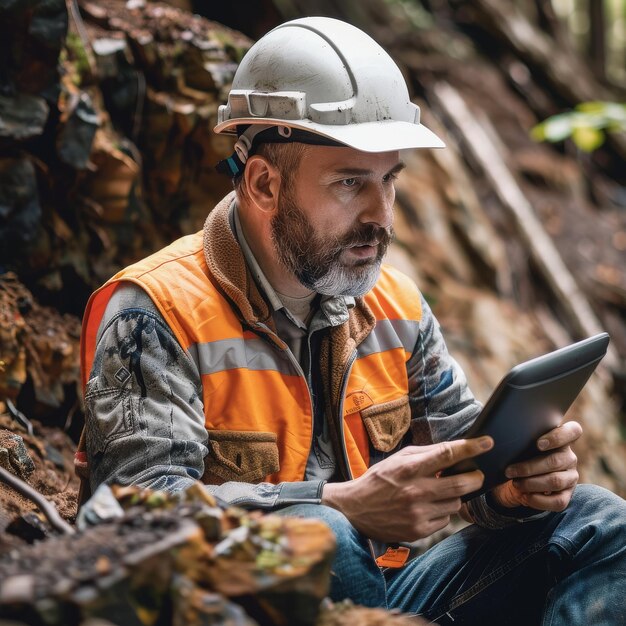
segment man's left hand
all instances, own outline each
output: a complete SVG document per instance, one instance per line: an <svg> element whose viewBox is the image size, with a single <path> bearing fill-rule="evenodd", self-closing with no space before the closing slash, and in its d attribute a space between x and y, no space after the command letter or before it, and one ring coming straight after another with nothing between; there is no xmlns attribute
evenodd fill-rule
<svg viewBox="0 0 626 626"><path fill-rule="evenodd" d="M562 511L568 506L579 477L577 470L577 458L570 446L582 435L582 426L573 420L565 423L542 436L536 443L541 454L526 461L506 467L506 476L511 480L493 489L491 493L498 504L508 508L524 506L544 511Z"/></svg>

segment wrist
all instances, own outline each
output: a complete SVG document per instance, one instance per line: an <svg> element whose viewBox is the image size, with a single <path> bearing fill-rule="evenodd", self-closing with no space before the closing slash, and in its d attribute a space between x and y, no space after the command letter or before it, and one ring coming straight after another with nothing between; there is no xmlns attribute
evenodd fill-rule
<svg viewBox="0 0 626 626"><path fill-rule="evenodd" d="M497 486L486 493L487 501L491 507L497 510L501 509L503 510L516 508L523 505L516 493L511 481L507 482Z"/></svg>
<svg viewBox="0 0 626 626"><path fill-rule="evenodd" d="M321 504L338 510L342 510L339 504L342 487L342 483L330 483L328 482L323 485L321 496Z"/></svg>
<svg viewBox="0 0 626 626"><path fill-rule="evenodd" d="M531 508L519 503L513 503L511 499L502 498L502 493L496 488L484 494L486 503L495 513L516 519L523 518L536 514L537 510Z"/></svg>

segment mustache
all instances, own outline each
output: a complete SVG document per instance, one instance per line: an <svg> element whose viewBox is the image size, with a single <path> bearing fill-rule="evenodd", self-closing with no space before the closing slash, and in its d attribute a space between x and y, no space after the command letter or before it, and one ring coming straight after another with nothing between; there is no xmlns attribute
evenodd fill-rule
<svg viewBox="0 0 626 626"><path fill-rule="evenodd" d="M384 249L390 244L394 236L394 232L392 227L386 228L370 224L365 224L350 233L340 242L340 247L345 248L370 245L368 246L382 245Z"/></svg>

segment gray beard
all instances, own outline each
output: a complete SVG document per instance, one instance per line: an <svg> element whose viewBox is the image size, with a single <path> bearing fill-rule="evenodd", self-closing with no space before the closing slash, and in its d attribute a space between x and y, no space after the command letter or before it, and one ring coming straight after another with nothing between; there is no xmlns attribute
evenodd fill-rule
<svg viewBox="0 0 626 626"><path fill-rule="evenodd" d="M360 297L372 289L379 276L382 259L393 235L393 230L362 225L360 230L340 238L320 238L314 233L313 228L307 217L297 206L288 192L283 198L277 214L273 217L271 227L272 239L277 256L282 265L298 279L300 283L309 289L323 295ZM379 250L376 258L352 265L343 265L340 259L342 252L351 245L361 245L372 241L379 241Z"/></svg>
<svg viewBox="0 0 626 626"><path fill-rule="evenodd" d="M361 267L345 267L338 263L332 264L324 276L308 281L306 285L299 275L298 279L307 287L322 295L335 296L348 296L359 297L364 295L372 289L379 277L382 259Z"/></svg>

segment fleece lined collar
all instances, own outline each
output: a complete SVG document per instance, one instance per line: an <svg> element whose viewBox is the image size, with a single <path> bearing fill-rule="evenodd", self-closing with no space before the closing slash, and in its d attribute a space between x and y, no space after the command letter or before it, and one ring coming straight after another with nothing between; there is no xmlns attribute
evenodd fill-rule
<svg viewBox="0 0 626 626"><path fill-rule="evenodd" d="M247 241L240 221L237 201L235 200L231 203L229 218L231 229L235 236L241 249L245 260L260 290L265 296L273 311L277 311L284 307L283 303L264 273L252 251Z"/></svg>
<svg viewBox="0 0 626 626"><path fill-rule="evenodd" d="M211 212L206 219L203 231L203 243L205 259L212 279L220 289L229 299L243 321L253 326L260 324L271 325L271 309L261 294L246 264L240 247L231 229L229 217L230 206L235 198L235 193L231 191Z"/></svg>

